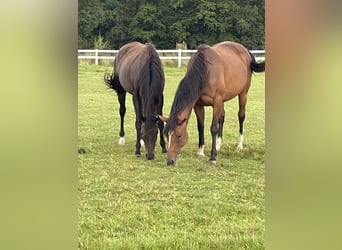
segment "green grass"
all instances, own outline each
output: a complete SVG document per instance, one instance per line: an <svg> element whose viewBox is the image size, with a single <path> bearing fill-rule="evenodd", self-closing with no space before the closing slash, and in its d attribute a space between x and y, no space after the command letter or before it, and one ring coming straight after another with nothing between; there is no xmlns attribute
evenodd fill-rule
<svg viewBox="0 0 342 250"><path fill-rule="evenodd" d="M79 119L78 129L79 147L85 149L87 153L78 155L79 191L78 226L79 248L84 249L264 249L265 219L265 138L264 123L265 117L264 92L265 78L263 73L254 74L249 96L244 129L245 147L240 151L236 150L238 131L237 109L238 105L237 98L225 103L226 116L223 137L223 145L217 156L217 165L209 165L211 107L206 108L205 138L207 146L205 158L196 158L198 138L196 120L193 112L188 128L189 140L179 156L175 167L166 167L166 155L161 153L159 138L156 148L156 158L149 162L144 157L138 158L134 157L135 147L134 111L131 96L127 95L126 103L127 109L125 122L126 142L125 146L118 146L119 121L117 95L105 86L103 79L104 72L113 70L111 66L80 65L79 70L79 91L78 95ZM168 116L178 83L185 73L185 68L165 67L166 83L164 94L165 98L164 114Z"/></svg>

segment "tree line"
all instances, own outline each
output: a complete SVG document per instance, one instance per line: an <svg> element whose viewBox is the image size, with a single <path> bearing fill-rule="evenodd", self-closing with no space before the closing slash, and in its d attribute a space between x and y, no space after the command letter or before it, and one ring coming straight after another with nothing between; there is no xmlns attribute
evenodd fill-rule
<svg viewBox="0 0 342 250"><path fill-rule="evenodd" d="M265 9L264 0L215 0L211 1L205 0L78 0L78 49L118 49L124 44L131 41L152 42L159 49L170 49L175 48L177 43L186 44L188 49L195 49L200 43L212 44L226 40L239 42L251 49L264 49L264 23Z"/></svg>

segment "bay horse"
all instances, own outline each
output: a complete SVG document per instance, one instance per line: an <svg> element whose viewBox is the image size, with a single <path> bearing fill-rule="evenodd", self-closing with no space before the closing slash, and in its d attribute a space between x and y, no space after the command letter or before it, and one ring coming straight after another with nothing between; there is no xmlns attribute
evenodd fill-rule
<svg viewBox="0 0 342 250"><path fill-rule="evenodd" d="M245 118L245 108L247 100L247 95L251 82L252 72L261 72L265 71L265 61L258 63L248 49L242 45L234 42L226 41L211 46L205 45L200 45L197 51L191 58L188 65L186 74L180 83L175 94L169 117L161 117L166 123L164 133L169 139L169 145L167 155L167 165L175 165L177 156L180 152L181 148L187 143L188 138L187 127L192 108L196 114L199 139L197 156L204 156L204 106L213 106L213 116L210 130L212 138L211 156L209 162L215 164L217 152L221 146L222 142L222 134L225 115L224 106L224 102L228 101L237 96L239 100L239 109L238 114L239 128L238 149L243 149L243 125Z"/></svg>
<svg viewBox="0 0 342 250"><path fill-rule="evenodd" d="M136 132L136 145L135 156L141 156L141 139L143 140L147 152L146 156L148 160L154 159L154 152L159 127L160 135L160 143L163 154L167 151L163 134L164 124L157 116L162 113L164 99L163 92L164 90L165 78L160 58L152 44L144 44L137 42L132 42L126 44L120 48L114 60L114 70L113 74L105 74L104 79L107 86L115 90L117 94L120 107L119 112L121 120L119 136L120 134L119 145L125 144L124 119L126 111L125 102L126 96L126 92L132 94L136 118L135 124Z"/></svg>

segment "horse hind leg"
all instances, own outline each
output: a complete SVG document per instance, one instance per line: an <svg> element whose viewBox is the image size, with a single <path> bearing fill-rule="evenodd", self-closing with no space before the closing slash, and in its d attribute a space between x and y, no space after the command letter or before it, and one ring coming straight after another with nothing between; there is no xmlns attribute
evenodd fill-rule
<svg viewBox="0 0 342 250"><path fill-rule="evenodd" d="M240 123L239 128L240 126L239 133L238 142L237 149L243 149L244 138L243 133L243 122L245 118L245 116L241 116L241 118L239 115L239 125Z"/></svg>
<svg viewBox="0 0 342 250"><path fill-rule="evenodd" d="M225 117L225 111L223 110L222 114L219 120L219 125L218 136L216 140L216 150L219 151L222 145L222 138L223 132L223 128Z"/></svg>
<svg viewBox="0 0 342 250"><path fill-rule="evenodd" d="M142 126L141 116L142 112L141 111L141 103L140 98L137 93L133 93L133 100L136 117L135 127L136 129L136 147L135 156L140 157L141 155L141 124Z"/></svg>
<svg viewBox="0 0 342 250"><path fill-rule="evenodd" d="M124 91L125 92L118 93L118 98L120 106L119 112L120 116L120 130L119 134L120 138L119 141L119 145L123 145L125 144L125 140L124 135L125 137L124 126L124 119L126 111L125 102L126 96L126 92Z"/></svg>
<svg viewBox="0 0 342 250"><path fill-rule="evenodd" d="M245 118L245 108L247 100L247 94L240 94L239 97L239 109L238 113L239 127L239 132L237 149L243 149L244 138L243 133L243 126Z"/></svg>
<svg viewBox="0 0 342 250"><path fill-rule="evenodd" d="M197 105L194 107L195 115L196 113L197 123L198 133L199 137L198 150L196 154L196 156L201 157L205 156L204 151L205 146L204 137L204 115L205 115L204 111L204 107L199 105Z"/></svg>

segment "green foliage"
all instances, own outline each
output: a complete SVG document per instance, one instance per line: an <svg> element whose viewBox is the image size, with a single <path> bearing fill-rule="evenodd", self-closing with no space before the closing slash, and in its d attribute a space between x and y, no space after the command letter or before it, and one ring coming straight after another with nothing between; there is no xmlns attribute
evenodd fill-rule
<svg viewBox="0 0 342 250"><path fill-rule="evenodd" d="M98 36L94 38L94 49L109 49L109 41L105 41L103 37L99 34Z"/></svg>
<svg viewBox="0 0 342 250"><path fill-rule="evenodd" d="M223 136L223 146L217 156L217 165L208 164L210 143L210 127L212 108L206 108L205 135L207 145L205 158L195 158L198 141L196 119L193 113L188 126L189 140L178 159L176 167L166 167L166 155L162 154L160 146L156 144L156 158L149 162L144 157L138 158L134 157L135 135L135 118L132 100L128 95L126 102L127 109L125 122L126 142L124 146L118 146L119 132L119 106L116 94L105 86L103 79L104 71L112 71L112 67L92 66L79 66L78 85L78 137L79 147L84 148L86 153L78 155L78 172L79 178L78 195L79 199L78 214L79 249L264 249L265 219L265 84L265 74L254 74L248 101L244 135L246 142L244 150L236 150L238 127L237 111L238 105L237 98L225 103L226 117ZM166 81L164 95L165 99L164 110L165 115L169 114L173 98L180 79L184 76L186 68L164 67Z"/></svg>
<svg viewBox="0 0 342 250"><path fill-rule="evenodd" d="M97 27L104 21L104 11L102 2L95 0L86 0L88 1L82 0L84 1L79 1L78 5L79 9L78 18L78 47L86 49L87 48L91 48L93 40L96 34L95 32Z"/></svg>
<svg viewBox="0 0 342 250"><path fill-rule="evenodd" d="M200 43L204 43L211 44L225 40L231 40L239 42L252 49L264 48L264 1L256 0L241 1L239 0L217 0L213 1L203 0L145 0L141 1L137 0L126 1L110 0L84 0L79 2L79 48L83 48L90 45L94 38L100 33L106 40L110 41L110 47L117 49L124 44L134 40L142 42L153 42L158 48L163 49L173 48L175 43L185 41L190 49L194 48Z"/></svg>
<svg viewBox="0 0 342 250"><path fill-rule="evenodd" d="M150 42L157 40L162 40L162 38L165 38L166 28L164 24L159 21L162 17L158 10L157 6L152 5L148 4L140 7L136 15L132 19L130 24L129 29L134 40L140 40Z"/></svg>

